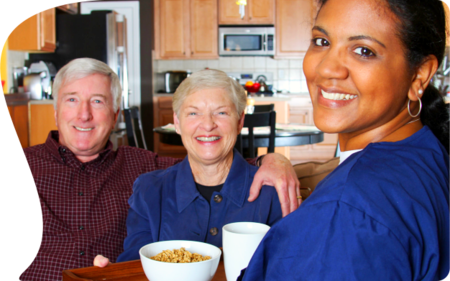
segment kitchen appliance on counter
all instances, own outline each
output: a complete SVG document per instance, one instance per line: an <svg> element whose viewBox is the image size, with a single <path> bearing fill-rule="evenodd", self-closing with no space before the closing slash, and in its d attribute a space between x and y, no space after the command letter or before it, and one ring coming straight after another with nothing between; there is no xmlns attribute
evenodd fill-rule
<svg viewBox="0 0 450 281"><path fill-rule="evenodd" d="M167 71L160 73L156 73L155 82L155 92L158 93L174 93L177 88L185 78L186 78L192 74L188 71Z"/></svg>
<svg viewBox="0 0 450 281"><path fill-rule="evenodd" d="M251 95L262 96L271 96L274 94L273 90L273 73L269 72L226 72L229 77L238 79L239 83L244 87L248 81L257 82L260 84L259 91L254 93L250 93Z"/></svg>
<svg viewBox="0 0 450 281"><path fill-rule="evenodd" d="M275 28L272 26L219 26L219 56L273 56L275 53Z"/></svg>
<svg viewBox="0 0 450 281"><path fill-rule="evenodd" d="M11 87L10 92L11 93L19 93L19 89L22 93L23 91L23 80L26 74L27 76L28 72L28 68L26 67L13 67L13 87Z"/></svg>
<svg viewBox="0 0 450 281"><path fill-rule="evenodd" d="M56 70L55 66L51 63L42 61L36 63L32 63L28 71L28 74L24 76L23 81L24 92L30 93L30 99L39 100L44 99L48 99L52 98L52 83L53 79L56 74Z"/></svg>

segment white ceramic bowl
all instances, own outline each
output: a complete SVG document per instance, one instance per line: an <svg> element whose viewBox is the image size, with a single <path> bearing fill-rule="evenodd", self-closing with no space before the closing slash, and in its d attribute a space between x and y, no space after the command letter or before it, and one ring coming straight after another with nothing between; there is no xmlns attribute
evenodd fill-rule
<svg viewBox="0 0 450 281"><path fill-rule="evenodd" d="M221 250L217 247L207 243L183 240L172 240L170 241L163 241L152 243L142 247L139 252L144 271L148 279L152 281L177 281L181 280L186 281L209 281L213 278L218 266L221 254ZM211 256L211 259L206 261L190 263L171 263L152 260L149 258L160 253L164 250L170 250L179 249L183 247L192 253Z"/></svg>

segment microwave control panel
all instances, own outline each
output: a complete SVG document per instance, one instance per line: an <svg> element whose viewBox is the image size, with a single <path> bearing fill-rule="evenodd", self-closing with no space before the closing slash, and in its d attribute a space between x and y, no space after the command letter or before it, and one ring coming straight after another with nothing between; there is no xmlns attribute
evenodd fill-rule
<svg viewBox="0 0 450 281"><path fill-rule="evenodd" d="M267 50L269 51L273 51L274 49L274 36L273 34L269 34L268 36L267 34Z"/></svg>

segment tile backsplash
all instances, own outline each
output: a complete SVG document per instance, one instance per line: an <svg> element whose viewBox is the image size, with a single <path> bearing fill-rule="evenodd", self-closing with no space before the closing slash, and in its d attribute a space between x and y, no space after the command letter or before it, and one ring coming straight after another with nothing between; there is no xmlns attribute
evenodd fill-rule
<svg viewBox="0 0 450 281"><path fill-rule="evenodd" d="M274 81L273 86L278 90L282 90L283 92L298 93L303 93L308 92L305 78L302 67L303 59L292 59L276 60L270 57L221 57L216 60L154 60L154 70L157 72L162 72L170 70L189 70L193 72L206 68L217 69L227 72L273 72Z"/></svg>

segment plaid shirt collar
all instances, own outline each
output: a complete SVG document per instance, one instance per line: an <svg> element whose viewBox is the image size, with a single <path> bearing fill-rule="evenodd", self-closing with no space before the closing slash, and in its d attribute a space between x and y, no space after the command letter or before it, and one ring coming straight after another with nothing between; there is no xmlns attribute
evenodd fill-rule
<svg viewBox="0 0 450 281"><path fill-rule="evenodd" d="M59 142L59 131L51 131L48 136L46 141L44 145L46 149L54 158L54 159L62 164L68 165L77 168L84 166L86 170L99 171L99 166L108 166L112 164L114 160L115 156L115 151L113 151L113 144L109 140L104 149L100 151L99 156L95 159L85 163L80 162L76 157L74 153L65 146L61 145Z"/></svg>

